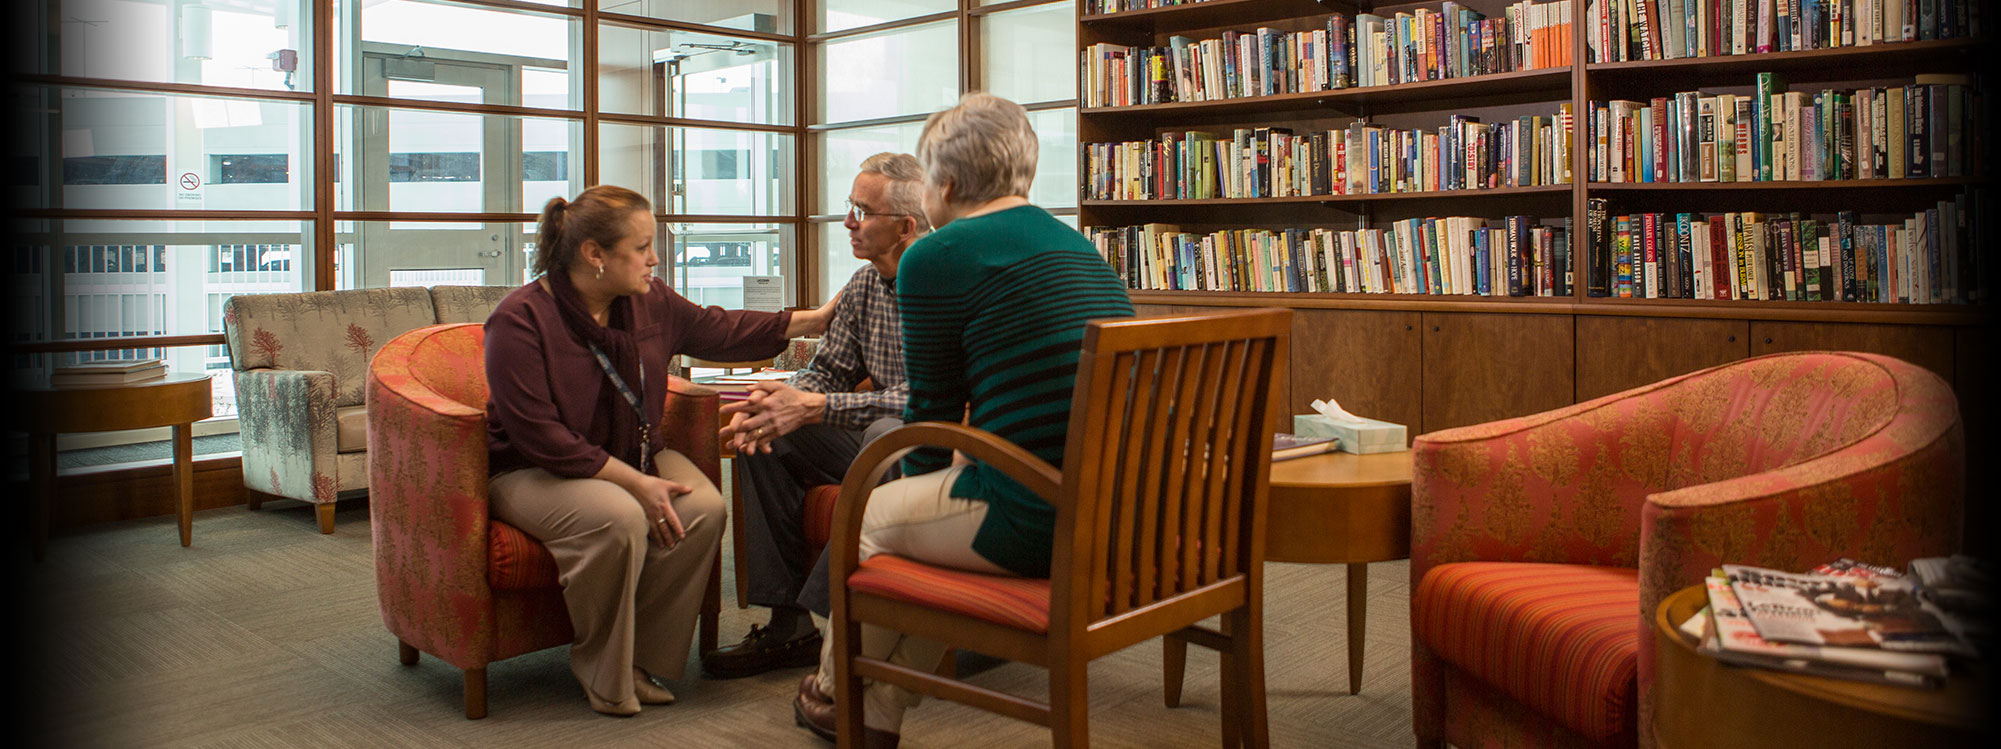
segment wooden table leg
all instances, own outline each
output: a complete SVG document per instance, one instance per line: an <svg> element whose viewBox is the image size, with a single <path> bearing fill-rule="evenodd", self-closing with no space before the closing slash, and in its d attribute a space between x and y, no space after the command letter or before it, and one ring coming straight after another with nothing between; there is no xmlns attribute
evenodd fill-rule
<svg viewBox="0 0 2001 749"><path fill-rule="evenodd" d="M49 532L53 493L57 470L56 447L56 434L36 433L30 437L30 523L33 559L38 562L44 560Z"/></svg>
<svg viewBox="0 0 2001 749"><path fill-rule="evenodd" d="M192 432L191 424L178 424L173 427L173 460L178 506L178 522L181 546L186 547L191 546L193 498L192 446L191 441Z"/></svg>
<svg viewBox="0 0 2001 749"><path fill-rule="evenodd" d="M1347 567L1347 638L1349 686L1351 695L1358 694L1361 681L1366 627L1367 563L1349 563Z"/></svg>

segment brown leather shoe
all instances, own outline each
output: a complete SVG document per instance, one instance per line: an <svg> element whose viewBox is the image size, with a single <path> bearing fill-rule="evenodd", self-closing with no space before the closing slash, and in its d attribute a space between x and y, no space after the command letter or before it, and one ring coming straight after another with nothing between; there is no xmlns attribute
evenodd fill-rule
<svg viewBox="0 0 2001 749"><path fill-rule="evenodd" d="M794 701L795 722L828 742L837 742L836 732L837 720L835 705L831 700L822 701L811 698L805 691L810 688L814 693L818 693L817 686L809 687L802 682L801 693ZM864 749L896 749L900 741L900 734L864 727Z"/></svg>
<svg viewBox="0 0 2001 749"><path fill-rule="evenodd" d="M752 676L778 669L818 665L823 638L817 631L789 640L779 640L767 629L753 625L750 632L741 642L702 654L703 671L714 678L729 679Z"/></svg>

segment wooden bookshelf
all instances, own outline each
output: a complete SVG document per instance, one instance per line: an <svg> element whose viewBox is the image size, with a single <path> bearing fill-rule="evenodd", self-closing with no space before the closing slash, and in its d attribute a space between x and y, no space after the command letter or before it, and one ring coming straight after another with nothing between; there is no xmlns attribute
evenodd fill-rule
<svg viewBox="0 0 2001 749"><path fill-rule="evenodd" d="M1472 77L1246 98L1079 109L1079 143L1137 140L1188 130L1274 125L1302 130L1333 129L1362 116L1404 129L1468 110L1499 118L1551 113L1567 102L1576 121L1571 184L1479 190L1196 200L1082 200L1080 227L1172 223L1203 231L1225 228L1380 228L1385 221L1423 215L1533 216L1547 224L1568 218L1574 233L1572 295L1561 297L1496 297L1461 295L1136 291L1131 296L1144 312L1279 306L1295 309L1295 360L1287 398L1300 410L1313 398L1335 395L1356 411L1410 425L1411 434L1534 412L1669 377L1695 366L1779 351L1818 348L1876 351L1919 363L1969 391L1989 376L1976 355L1987 343L1989 305L1603 298L1586 295L1585 210L1591 198L1608 198L1615 213L1766 211L1908 213L1987 181L1979 177L1728 183L1595 183L1585 181L1586 114L1592 102L1701 89L1711 93L1749 88L1758 72L1778 72L1797 89L1874 86L1924 73L1969 73L1991 46L1981 39L1953 39L1763 54L1586 64L1586 3L1573 0L1571 56L1577 64ZM1163 45L1171 34L1210 39L1228 29L1307 28L1333 13L1408 11L1418 3L1216 0L1149 10L1080 16L1077 44ZM1500 0L1471 0L1463 4L1492 18L1509 4ZM1529 397L1518 387L1523 377L1539 383ZM1980 247L1980 261L1999 260L1992 247ZM1462 373L1433 378L1439 368Z"/></svg>

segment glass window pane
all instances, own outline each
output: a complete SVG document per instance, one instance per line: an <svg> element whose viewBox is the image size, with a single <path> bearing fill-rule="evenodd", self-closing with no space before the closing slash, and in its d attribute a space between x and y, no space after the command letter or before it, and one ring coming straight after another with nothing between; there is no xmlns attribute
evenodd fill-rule
<svg viewBox="0 0 2001 749"><path fill-rule="evenodd" d="M787 216L795 212L794 143L790 134L714 129L604 124L600 128L601 183L625 186L647 196L661 213L704 215Z"/></svg>
<svg viewBox="0 0 2001 749"><path fill-rule="evenodd" d="M733 0L726 2L711 0L602 0L599 7L603 12L633 15L744 30L784 34L792 33L793 24L792 17L793 3L788 0Z"/></svg>
<svg viewBox="0 0 2001 749"><path fill-rule="evenodd" d="M308 210L312 208L309 107L300 103L97 90L99 89L29 89L57 111L55 128L32 122L24 134L38 139L41 153L59 166L62 206L69 209ZM252 182L229 168L218 173L218 159L254 159L263 166ZM30 185L46 176L38 174L22 180Z"/></svg>
<svg viewBox="0 0 2001 749"><path fill-rule="evenodd" d="M861 162L869 156L886 151L914 154L922 122L827 131L820 134L820 204L814 212L821 215L829 215L845 211L844 201L848 196Z"/></svg>
<svg viewBox="0 0 2001 749"><path fill-rule="evenodd" d="M832 32L925 15L955 10L957 6L956 0L822 0L818 5L820 9L818 31Z"/></svg>
<svg viewBox="0 0 2001 749"><path fill-rule="evenodd" d="M820 97L821 123L836 123L931 112L951 106L958 98L958 48L956 23L948 21L825 42L819 47L818 58L823 77Z"/></svg>
<svg viewBox="0 0 2001 749"><path fill-rule="evenodd" d="M407 212L534 212L551 197L572 195L582 189L582 123L575 120L338 105L336 113L337 210L389 210Z"/></svg>
<svg viewBox="0 0 2001 749"><path fill-rule="evenodd" d="M821 222L816 224L820 237L820 246L819 298L808 301L813 304L820 304L844 287L854 273L867 263L855 257L846 226L839 222Z"/></svg>
<svg viewBox="0 0 2001 749"><path fill-rule="evenodd" d="M581 45L581 25L578 19L429 0L387 0L361 3L358 46L362 59L359 82L344 74L341 91L368 95L512 105L525 105L526 70L544 73L534 84L539 106L549 106L556 97L560 108L581 109L581 66L571 59L571 50ZM391 85L400 82L449 86L454 88ZM545 74L551 71L562 71L560 79ZM470 97L464 87L475 89Z"/></svg>
<svg viewBox="0 0 2001 749"><path fill-rule="evenodd" d="M309 0L267 0L263 2L206 5L174 0L61 0L59 74L69 76L281 90L311 90L311 16ZM37 70L47 64L38 59L32 62Z"/></svg>
<svg viewBox="0 0 2001 749"><path fill-rule="evenodd" d="M669 223L665 225L669 246L673 249L674 286L683 296L700 305L712 305L735 309L743 306L743 279L748 276L785 276L784 301L789 307L795 297L795 280L789 274L795 239L793 226L776 224L701 224Z"/></svg>
<svg viewBox="0 0 2001 749"><path fill-rule="evenodd" d="M1076 78L1075 3L1056 3L991 14L981 19L983 66L986 91L1022 103L1074 99Z"/></svg>
<svg viewBox="0 0 2001 749"><path fill-rule="evenodd" d="M793 45L680 31L644 29L606 24L600 30L600 111L751 123L788 125L793 123Z"/></svg>
<svg viewBox="0 0 2001 749"><path fill-rule="evenodd" d="M335 289L455 285L521 285L528 280L535 226L518 222L434 221L336 221Z"/></svg>
<svg viewBox="0 0 2001 749"><path fill-rule="evenodd" d="M1077 172L1078 151L1076 129L1076 114L1074 109L1040 110L1029 114L1030 122L1040 141L1036 175L1029 197L1032 203L1047 208L1070 207L1076 206L1078 193Z"/></svg>

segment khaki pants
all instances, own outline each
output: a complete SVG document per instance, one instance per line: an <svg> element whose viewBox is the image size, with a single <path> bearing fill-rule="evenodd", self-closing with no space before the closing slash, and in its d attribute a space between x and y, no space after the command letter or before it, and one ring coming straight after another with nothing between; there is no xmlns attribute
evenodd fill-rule
<svg viewBox="0 0 2001 749"><path fill-rule="evenodd" d="M675 451L662 451L653 459L659 477L693 487L693 492L671 500L684 528L701 520L672 551L649 541L647 518L635 498L619 486L600 479L562 479L536 467L511 471L492 478L489 493L492 514L542 542L553 554L576 639L570 651L572 671L583 686L602 701L616 703L634 696L633 666L670 681L682 677L710 570L726 519L726 507L717 489L686 457Z"/></svg>
<svg viewBox="0 0 2001 749"><path fill-rule="evenodd" d="M864 514L858 554L863 561L882 552L934 565L988 574L1014 575L974 552L972 542L989 509L987 502L951 497L948 491L964 467L958 466L881 485L872 494ZM861 631L861 654L925 672L935 671L946 649L943 644L864 624ZM864 691L865 726L897 733L905 710L918 704L922 696L893 685L867 682ZM830 696L835 695L834 638L831 622L824 633L822 660L818 676L820 691Z"/></svg>

